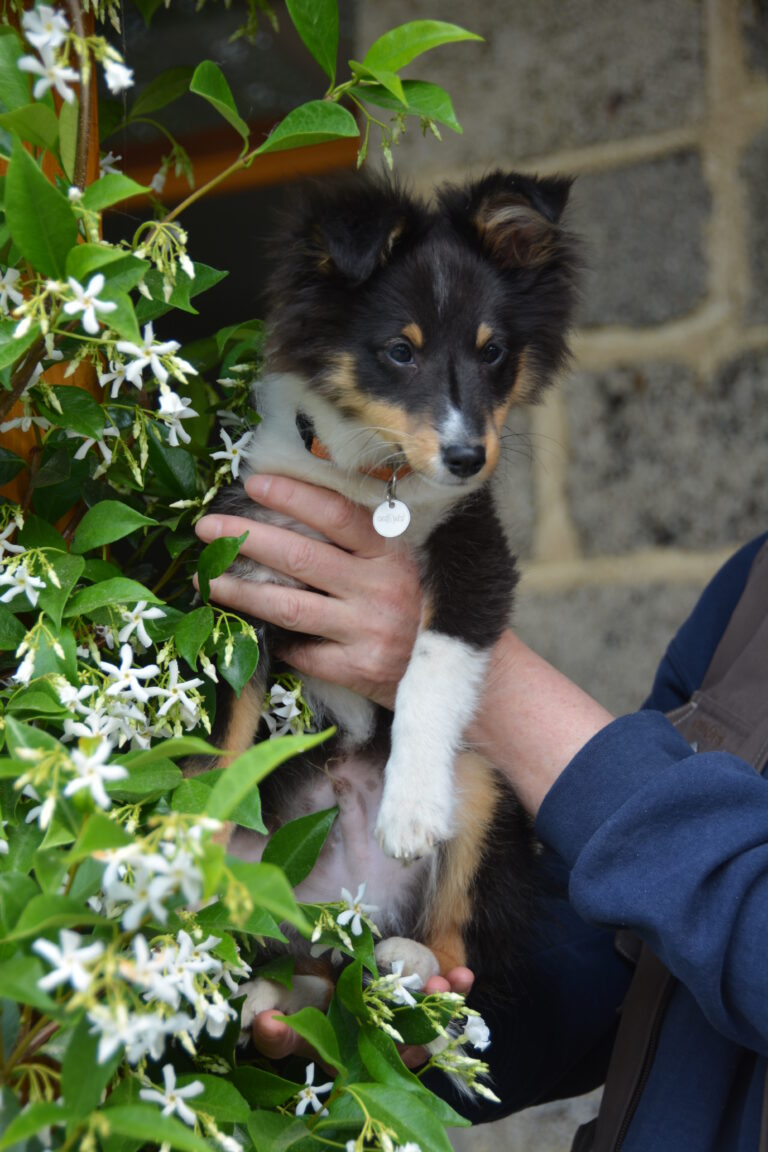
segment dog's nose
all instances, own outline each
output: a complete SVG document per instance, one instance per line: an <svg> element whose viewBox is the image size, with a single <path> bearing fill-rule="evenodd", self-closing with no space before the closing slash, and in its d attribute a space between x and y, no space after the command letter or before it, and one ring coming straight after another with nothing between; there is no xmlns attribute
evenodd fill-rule
<svg viewBox="0 0 768 1152"><path fill-rule="evenodd" d="M454 475L461 478L468 478L478 473L485 464L486 456L485 446L481 443L460 443L444 446L441 451L442 458L449 471Z"/></svg>

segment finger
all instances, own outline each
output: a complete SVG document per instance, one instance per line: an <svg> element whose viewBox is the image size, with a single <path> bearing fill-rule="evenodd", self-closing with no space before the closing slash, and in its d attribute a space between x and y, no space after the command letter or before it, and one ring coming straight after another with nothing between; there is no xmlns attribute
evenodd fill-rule
<svg viewBox="0 0 768 1152"><path fill-rule="evenodd" d="M438 993L444 993L452 991L451 985L445 977L439 976L429 977L423 989L427 994Z"/></svg>
<svg viewBox="0 0 768 1152"><path fill-rule="evenodd" d="M245 483L245 490L252 499L265 506L288 515L320 532L335 544L358 555L383 555L387 549L382 538L375 532L370 511L349 501L339 493L300 481L278 476L258 475L249 478Z"/></svg>
<svg viewBox="0 0 768 1152"><path fill-rule="evenodd" d="M422 1046L404 1046L399 1048L400 1055L403 1062L408 1068L417 1068L426 1062L429 1058L429 1054L426 1048Z"/></svg>
<svg viewBox="0 0 768 1152"><path fill-rule="evenodd" d="M283 1022L282 1015L272 1010L266 1010L256 1015L252 1022L252 1034L254 1042L262 1054L272 1059L280 1059L291 1054L309 1054L309 1046L296 1032Z"/></svg>
<svg viewBox="0 0 768 1152"><path fill-rule="evenodd" d="M292 588L271 584L260 584L225 575L210 581L210 598L233 609L273 624L283 629L345 642L348 637L347 613L344 602L308 590Z"/></svg>
<svg viewBox="0 0 768 1152"><path fill-rule="evenodd" d="M238 536L247 531L247 538L240 547L240 554L300 582L321 590L341 595L358 590L367 577L366 567L359 559L330 544L310 538L292 530L249 520L241 517L211 515L202 518L195 526L196 534L206 542L225 536Z"/></svg>
<svg viewBox="0 0 768 1152"><path fill-rule="evenodd" d="M445 975L450 985L450 990L463 995L467 995L471 990L475 980L475 976L472 970L462 965L451 970Z"/></svg>

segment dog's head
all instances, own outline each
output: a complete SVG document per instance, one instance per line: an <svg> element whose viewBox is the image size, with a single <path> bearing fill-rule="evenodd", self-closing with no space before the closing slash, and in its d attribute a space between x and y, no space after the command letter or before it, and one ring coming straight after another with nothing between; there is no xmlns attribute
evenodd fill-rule
<svg viewBox="0 0 768 1152"><path fill-rule="evenodd" d="M275 368L300 374L347 418L375 431L385 448L404 457L412 469L441 484L456 486L485 479L496 465L503 424L511 403L535 402L567 357L567 335L572 312L577 261L573 241L559 224L572 182L496 172L463 187L443 186L430 207L388 179L358 176L315 189L307 194L280 239L270 302L271 360Z"/></svg>

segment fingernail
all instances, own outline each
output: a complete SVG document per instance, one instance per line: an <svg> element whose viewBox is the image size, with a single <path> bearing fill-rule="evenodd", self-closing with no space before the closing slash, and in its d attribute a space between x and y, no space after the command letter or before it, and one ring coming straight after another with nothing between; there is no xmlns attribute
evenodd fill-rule
<svg viewBox="0 0 768 1152"><path fill-rule="evenodd" d="M210 540L217 538L222 532L222 518L216 515L208 515L201 518L195 526L195 530L198 536L203 539Z"/></svg>
<svg viewBox="0 0 768 1152"><path fill-rule="evenodd" d="M249 478L246 484L246 489L251 497L255 499L260 499L266 497L272 484L272 476L256 475Z"/></svg>

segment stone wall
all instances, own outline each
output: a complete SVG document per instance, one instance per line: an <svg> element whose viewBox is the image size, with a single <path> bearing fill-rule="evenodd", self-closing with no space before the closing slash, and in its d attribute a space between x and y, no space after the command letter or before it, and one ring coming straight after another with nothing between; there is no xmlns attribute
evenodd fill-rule
<svg viewBox="0 0 768 1152"><path fill-rule="evenodd" d="M768 3L763 0L490 0L474 5L452 0L358 0L358 37L361 51L388 26L423 16L462 23L485 37L484 44L462 44L435 52L423 74L450 89L464 134L445 132L442 146L412 130L397 147L397 166L420 188L498 166L540 173L576 175L569 223L585 239L588 261L573 370L542 407L517 416L507 439L499 493L511 538L523 557L523 581L515 620L525 639L618 713L640 705L669 638L712 573L734 548L768 526L768 90ZM560 1106L455 1138L459 1149L566 1149L571 1120Z"/></svg>

